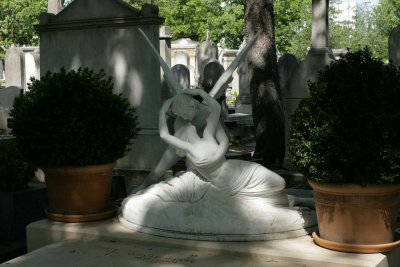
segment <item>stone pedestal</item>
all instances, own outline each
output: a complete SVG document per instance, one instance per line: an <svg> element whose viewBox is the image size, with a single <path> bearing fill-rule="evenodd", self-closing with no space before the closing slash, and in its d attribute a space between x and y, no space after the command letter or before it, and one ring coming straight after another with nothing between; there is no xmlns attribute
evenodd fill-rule
<svg viewBox="0 0 400 267"><path fill-rule="evenodd" d="M295 267L293 266L322 267L395 267L400 261L400 248L384 254L355 254L332 251L320 247L314 244L310 236L305 236L298 238L282 240L255 242L216 242L185 240L153 236L131 231L121 226L115 218L106 221L86 223L67 224L43 220L30 224L27 228L27 241L28 251L33 252L19 259L12 260L9 264L32 264L19 266L52 266L50 265L40 265L54 263L57 258L57 266L71 266L65 264L78 259L88 263L98 258L100 264L85 265L81 266L106 266L100 263L108 262L120 266L133 266L134 260L153 260L153 266L263 266L271 267L276 266ZM167 264L164 257L176 261ZM49 247L41 248L52 243L56 243ZM58 243L67 240L71 243ZM180 262L185 259L193 261ZM127 260L119 261L120 257Z"/></svg>

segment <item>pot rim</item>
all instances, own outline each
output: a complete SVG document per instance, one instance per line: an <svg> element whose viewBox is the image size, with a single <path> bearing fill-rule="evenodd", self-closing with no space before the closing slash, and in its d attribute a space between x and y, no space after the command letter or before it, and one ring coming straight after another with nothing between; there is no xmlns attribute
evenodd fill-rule
<svg viewBox="0 0 400 267"><path fill-rule="evenodd" d="M363 195L371 194L384 195L394 193L400 193L400 184L368 184L364 186L358 184L350 183L329 183L317 182L308 178L307 179L308 183L315 191L319 192L334 193L339 192L345 195L352 195L356 194Z"/></svg>

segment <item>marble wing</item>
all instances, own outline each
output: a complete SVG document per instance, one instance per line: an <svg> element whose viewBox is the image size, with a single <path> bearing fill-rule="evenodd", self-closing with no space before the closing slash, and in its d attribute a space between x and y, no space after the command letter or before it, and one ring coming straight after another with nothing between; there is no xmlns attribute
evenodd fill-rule
<svg viewBox="0 0 400 267"><path fill-rule="evenodd" d="M171 70L163 59L159 54L157 50L152 44L151 42L143 31L139 27L139 31L143 36L151 48L154 53L154 56L159 60L161 67L164 71L164 75L168 83L174 90L176 94L183 92L183 88L182 87L174 76Z"/></svg>

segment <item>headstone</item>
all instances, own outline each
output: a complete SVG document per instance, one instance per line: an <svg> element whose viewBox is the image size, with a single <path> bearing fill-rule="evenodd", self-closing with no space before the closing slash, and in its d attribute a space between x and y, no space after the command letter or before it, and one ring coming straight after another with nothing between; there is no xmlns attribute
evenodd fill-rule
<svg viewBox="0 0 400 267"><path fill-rule="evenodd" d="M278 62L279 78L279 82L281 89L282 93L284 93L284 89L288 80L290 76L296 68L299 63L299 62L298 58L294 55L293 54L285 53L279 58Z"/></svg>
<svg viewBox="0 0 400 267"><path fill-rule="evenodd" d="M15 86L21 88L23 88L25 84L25 77L24 73L25 67L24 61L25 62L24 54L21 48L12 45L7 51L5 55L5 75L6 79L5 84L6 87Z"/></svg>
<svg viewBox="0 0 400 267"><path fill-rule="evenodd" d="M390 34L389 39L389 60L395 65L400 66L400 25L399 25L393 29Z"/></svg>
<svg viewBox="0 0 400 267"><path fill-rule="evenodd" d="M29 90L28 89L28 86L31 82L31 77L38 79L40 78L40 59L39 54L37 50L36 50L32 52L25 53L25 82L26 82L24 86L25 91Z"/></svg>
<svg viewBox="0 0 400 267"><path fill-rule="evenodd" d="M237 70L239 78L239 94L236 101L235 110L236 113L240 113L252 115L252 106L250 90L250 83L248 71L248 62L246 57L239 65ZM245 39L241 45L239 49L239 51L245 47L246 43Z"/></svg>
<svg viewBox="0 0 400 267"><path fill-rule="evenodd" d="M238 50L236 49L223 49L221 55L222 53L222 58L220 61L225 70L226 69L229 68L228 67L236 57ZM230 85L230 86L233 92L234 91L239 92L239 76L237 71L235 71L232 75L233 79Z"/></svg>
<svg viewBox="0 0 400 267"><path fill-rule="evenodd" d="M190 72L190 78L191 86L193 86L197 85L198 79L196 75L197 68L196 65L197 60L196 57L196 50L199 44L200 43L190 40L192 39L187 38L184 38L171 42L172 58L172 65L180 64L181 63L175 61L175 57L176 53L184 52L187 54L188 58L188 65L184 64L189 68ZM179 60L179 56L178 54L178 58Z"/></svg>
<svg viewBox="0 0 400 267"><path fill-rule="evenodd" d="M190 88L190 72L187 66L182 64L177 64L172 67L171 70L174 76L178 81L182 88L186 89Z"/></svg>
<svg viewBox="0 0 400 267"><path fill-rule="evenodd" d="M152 169L163 152L165 147L159 138L158 129L158 114L161 104L160 81L160 65L138 28L140 27L152 42L155 48L159 51L159 26L164 20L156 14L157 9L146 4L146 10L140 11L130 6L121 0L76 0L56 15L42 14L40 18L40 24L36 26L40 37L40 70L42 76L48 71L58 71L63 67L68 70L86 66L96 71L103 70L114 79L114 93L122 93L137 110L141 130L132 147L131 152L117 163L118 168L144 171Z"/></svg>
<svg viewBox="0 0 400 267"><path fill-rule="evenodd" d="M174 65L183 65L189 68L190 65L189 64L190 61L189 56L186 52L182 51L177 51L175 54L174 61Z"/></svg>
<svg viewBox="0 0 400 267"><path fill-rule="evenodd" d="M0 80L4 80L4 72L3 74L4 70L3 62L1 59L0 61Z"/></svg>
<svg viewBox="0 0 400 267"><path fill-rule="evenodd" d="M60 0L48 0L48 13L57 14L64 8L62 4L64 1Z"/></svg>
<svg viewBox="0 0 400 267"><path fill-rule="evenodd" d="M13 86L11 86L1 89L0 90L0 108L4 109L5 110L9 110L13 107L14 101L15 98L19 95L20 95L22 88Z"/></svg>
<svg viewBox="0 0 400 267"><path fill-rule="evenodd" d="M210 41L204 41L198 46L196 50L197 68L197 76L198 78L201 74L202 66L204 66L204 61L206 61L210 59L213 59L218 60L218 47L214 42Z"/></svg>
<svg viewBox="0 0 400 267"><path fill-rule="evenodd" d="M211 61L205 65L200 78L200 86L208 93L209 93L217 81L224 72L225 70L223 66L218 62L214 61ZM224 88L221 88L221 90L219 94L215 96L217 100L220 96L225 94L225 91L228 85L227 83Z"/></svg>

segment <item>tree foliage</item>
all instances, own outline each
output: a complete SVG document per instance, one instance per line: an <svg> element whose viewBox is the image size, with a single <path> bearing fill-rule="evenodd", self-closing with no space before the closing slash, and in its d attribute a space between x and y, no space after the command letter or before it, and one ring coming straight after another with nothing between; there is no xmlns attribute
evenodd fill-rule
<svg viewBox="0 0 400 267"><path fill-rule="evenodd" d="M274 4L276 31L275 30L277 50L281 53L291 53L296 55L301 58L305 57L307 51L307 47L310 46L311 40L311 22L312 14L311 16L312 0L295 0L291 1L281 0L275 0Z"/></svg>
<svg viewBox="0 0 400 267"><path fill-rule="evenodd" d="M381 0L377 6L373 7L367 2L359 5L354 18L355 22L347 21L338 22L333 19L335 15L334 13L329 25L331 25L330 38L331 41L330 46L334 48L348 48L352 51L355 51L369 45L374 56L387 60L388 56L388 38L391 31L400 21L400 0Z"/></svg>
<svg viewBox="0 0 400 267"><path fill-rule="evenodd" d="M0 58L4 57L5 52L13 43L17 45L38 45L38 38L33 26L39 22L39 14L42 12L46 12L47 8L47 0L1 0L0 3L0 54Z"/></svg>
<svg viewBox="0 0 400 267"><path fill-rule="evenodd" d="M187 38L191 38L192 40L201 42L208 38L216 43L220 43L222 47L238 48L243 40L243 19L244 13L242 0L231 1L215 0L159 0L155 2L159 7L160 11L160 15L166 19L164 25L171 27L172 39ZM127 2L135 7L139 8L142 4L148 2L145 0L137 1L131 0Z"/></svg>
<svg viewBox="0 0 400 267"><path fill-rule="evenodd" d="M189 38L200 42L206 40L207 36L216 43L220 43L222 47L233 48L238 48L243 40L244 32L244 5L243 0L155 0L155 4L159 6L161 16L166 18L165 25L170 26L173 39L184 38ZM339 0L330 0L330 48L349 48L354 51L366 45L370 46L374 55L387 60L387 44L389 32L400 22L400 0L380 0L378 5L373 8L366 3L358 7L355 22L338 22L333 19L337 12L334 5ZM312 0L274 0L275 23L276 27L275 34L278 53L292 53L300 58L304 58L311 43L311 25L312 17L311 12ZM4 50L9 48L12 43L19 45L38 45L38 38L32 26L38 22L38 15L46 10L48 0L1 0L0 5L0 47L0 58L4 57ZM124 0L139 9L143 3L148 3L148 0ZM63 4L68 4L74 0L65 0Z"/></svg>

